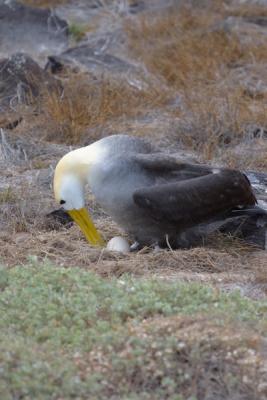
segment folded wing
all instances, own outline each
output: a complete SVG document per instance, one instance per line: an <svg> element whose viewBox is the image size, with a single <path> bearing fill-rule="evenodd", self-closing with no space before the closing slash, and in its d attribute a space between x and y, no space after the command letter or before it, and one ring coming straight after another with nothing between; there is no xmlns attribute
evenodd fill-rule
<svg viewBox="0 0 267 400"><path fill-rule="evenodd" d="M163 221L175 224L185 228L207 221L220 214L230 210L236 207L244 207L256 204L256 199L254 195L248 179L244 174L236 170L222 169L213 174L209 167L186 164L185 170L191 179L178 180L170 183L156 184L153 186L136 190L133 195L134 202L141 208L147 212L154 220L159 222ZM197 168L199 168L199 172L197 176ZM183 171L183 167L179 170ZM191 177L195 174L196 177Z"/></svg>
<svg viewBox="0 0 267 400"><path fill-rule="evenodd" d="M177 181L194 178L207 175L212 173L213 169L209 166L201 164L194 164L186 162L183 158L177 158L173 156L162 153L154 153L150 154L138 154L133 156L133 158L138 165L145 171L151 174L156 178L160 180L164 177L166 181Z"/></svg>

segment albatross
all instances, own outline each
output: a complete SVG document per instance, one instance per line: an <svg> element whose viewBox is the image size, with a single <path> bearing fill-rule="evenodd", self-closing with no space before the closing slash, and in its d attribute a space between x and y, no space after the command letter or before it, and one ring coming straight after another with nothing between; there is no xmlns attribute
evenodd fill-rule
<svg viewBox="0 0 267 400"><path fill-rule="evenodd" d="M256 205L257 201L247 176L238 170L223 168L215 168L205 165L188 163L176 156L153 150L152 146L141 138L124 135L112 135L99 140L88 146L74 150L66 154L57 164L54 176L54 192L56 200L80 227L90 244L97 246L104 246L104 240L96 228L85 206L85 189L88 184L100 207L134 239L133 249L148 246L183 248L190 247L202 240L209 233L215 230L227 220L240 217L240 215L263 214L267 213Z"/></svg>

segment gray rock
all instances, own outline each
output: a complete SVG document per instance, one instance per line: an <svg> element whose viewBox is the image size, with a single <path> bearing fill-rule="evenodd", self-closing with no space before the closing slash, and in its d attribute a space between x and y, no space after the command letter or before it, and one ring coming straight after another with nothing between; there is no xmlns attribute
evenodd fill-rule
<svg viewBox="0 0 267 400"><path fill-rule="evenodd" d="M61 83L47 72L42 69L32 58L25 54L21 53L17 53L9 58L0 60L0 112L8 111L12 110L15 111L18 105L23 104L29 105L40 95L43 90L50 91L61 91Z"/></svg>
<svg viewBox="0 0 267 400"><path fill-rule="evenodd" d="M264 17L252 17L248 18L242 17L236 17L230 16L219 26L227 32L236 34L239 38L241 43L245 45L253 43L254 44L265 44L267 35L267 24Z"/></svg>
<svg viewBox="0 0 267 400"><path fill-rule="evenodd" d="M85 69L92 72L100 72L111 71L115 73L128 72L133 68L131 64L115 56L105 53L98 52L97 50L92 48L89 45L86 44L79 46L68 49L59 56L48 56L48 62L45 68L50 70L54 73L58 72L62 69L67 66L71 67L77 66Z"/></svg>
<svg viewBox="0 0 267 400"><path fill-rule="evenodd" d="M244 20L247 22L264 27L266 28L267 26L267 17L261 16L256 16L258 17L252 16L254 17L244 17Z"/></svg>
<svg viewBox="0 0 267 400"><path fill-rule="evenodd" d="M171 6L174 6L181 2L181 0L134 0L130 1L98 0L70 0L67 4L63 4L56 7L56 11L62 18L73 21L76 23L87 23L94 19L95 16L104 12L118 16L132 15L147 11L155 11L165 9Z"/></svg>
<svg viewBox="0 0 267 400"><path fill-rule="evenodd" d="M13 0L0 0L0 54L6 56L18 51L26 52L32 56L37 56L45 58L49 52L59 52L66 48L68 41L68 27L67 22L56 16L51 10L29 7L21 4Z"/></svg>

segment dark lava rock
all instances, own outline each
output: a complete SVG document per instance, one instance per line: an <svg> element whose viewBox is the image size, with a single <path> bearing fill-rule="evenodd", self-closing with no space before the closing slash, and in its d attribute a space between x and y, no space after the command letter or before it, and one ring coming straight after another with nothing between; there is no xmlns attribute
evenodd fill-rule
<svg viewBox="0 0 267 400"><path fill-rule="evenodd" d="M0 0L0 54L9 55L17 51L24 51L32 56L43 55L45 57L52 52L59 52L66 48L68 41L68 26L67 22L59 18L51 11L47 9L42 9L26 6L13 0Z"/></svg>
<svg viewBox="0 0 267 400"><path fill-rule="evenodd" d="M267 27L267 17L259 16L257 17L244 17L244 20L247 22L264 27Z"/></svg>
<svg viewBox="0 0 267 400"><path fill-rule="evenodd" d="M132 14L136 14L141 12L145 10L146 9L146 5L144 1L140 0L138 0L131 2L131 4L129 6L129 12Z"/></svg>
<svg viewBox="0 0 267 400"><path fill-rule="evenodd" d="M45 69L47 69L54 73L60 72L64 67L76 67L80 64L81 67L92 72L98 72L102 73L108 71L116 73L128 72L134 67L127 62L115 56L106 53L98 52L97 50L86 44L83 45L79 46L68 49L59 56L49 56Z"/></svg>
<svg viewBox="0 0 267 400"><path fill-rule="evenodd" d="M42 69L32 58L25 54L21 53L17 53L9 58L0 60L0 112L13 110L14 111L19 104L30 104L40 95L42 91L62 91L61 83L47 72Z"/></svg>
<svg viewBox="0 0 267 400"><path fill-rule="evenodd" d="M60 226L64 226L65 228L69 228L73 225L73 221L69 214L62 208L55 210L46 215L46 221L50 228L52 229L56 229L60 227Z"/></svg>

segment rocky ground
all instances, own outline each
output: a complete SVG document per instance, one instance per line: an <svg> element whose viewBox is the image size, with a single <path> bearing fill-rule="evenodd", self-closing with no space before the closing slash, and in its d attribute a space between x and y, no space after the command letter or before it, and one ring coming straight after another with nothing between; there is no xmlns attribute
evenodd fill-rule
<svg viewBox="0 0 267 400"><path fill-rule="evenodd" d="M205 247L184 250L152 252L151 248L125 255L90 248L76 226L65 226L46 215L58 208L53 198L52 185L53 170L59 158L72 148L85 145L109 134L126 133L147 138L160 148L195 161L238 168L248 172L253 184L260 204L267 207L267 5L265 1L213 0L190 1L176 0L57 0L25 0L20 2L0 0L0 216L0 248L1 262L8 267L24 265L32 255L39 261L48 259L55 265L67 267L81 267L107 277L119 277L125 273L171 281L197 281L228 291L238 288L245 297L265 300L267 295L267 251L229 236L215 235ZM88 192L88 206L92 212L96 224L107 240L118 234L125 235L96 204L93 197Z"/></svg>

